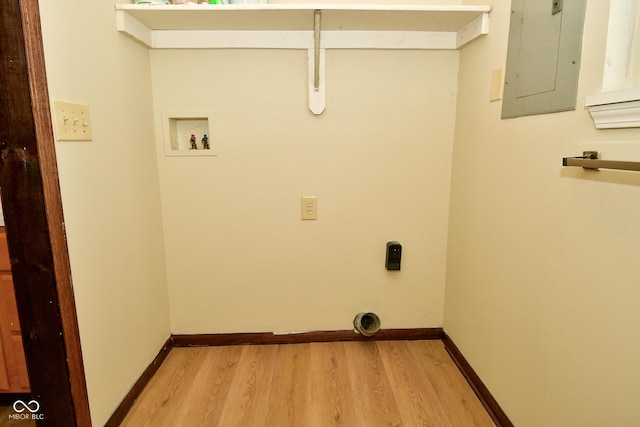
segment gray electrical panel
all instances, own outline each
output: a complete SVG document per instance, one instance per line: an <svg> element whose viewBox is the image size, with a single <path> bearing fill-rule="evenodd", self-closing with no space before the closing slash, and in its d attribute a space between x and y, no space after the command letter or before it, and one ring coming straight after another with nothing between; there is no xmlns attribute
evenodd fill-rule
<svg viewBox="0 0 640 427"><path fill-rule="evenodd" d="M512 0L511 16L502 111L502 119L529 115L550 113L575 109L580 65L586 0Z"/></svg>

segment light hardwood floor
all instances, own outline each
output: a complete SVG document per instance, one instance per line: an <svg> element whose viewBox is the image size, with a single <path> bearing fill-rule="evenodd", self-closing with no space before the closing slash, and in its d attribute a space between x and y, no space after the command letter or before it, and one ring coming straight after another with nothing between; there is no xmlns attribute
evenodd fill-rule
<svg viewBox="0 0 640 427"><path fill-rule="evenodd" d="M122 425L128 427L265 426L269 427L384 426L494 426L493 422L447 353L441 341L377 341L241 346L174 348L135 404Z"/></svg>
<svg viewBox="0 0 640 427"><path fill-rule="evenodd" d="M0 409L0 427L35 427L36 423L35 420L31 420L13 419L9 416L15 414L15 412L11 406L2 406Z"/></svg>

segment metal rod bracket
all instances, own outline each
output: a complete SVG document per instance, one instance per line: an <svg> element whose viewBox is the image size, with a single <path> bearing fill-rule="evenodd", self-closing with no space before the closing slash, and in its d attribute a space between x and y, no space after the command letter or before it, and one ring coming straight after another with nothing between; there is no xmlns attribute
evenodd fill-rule
<svg viewBox="0 0 640 427"><path fill-rule="evenodd" d="M640 162L622 161L602 160L600 152L596 151L584 151L583 156L569 157L563 158L563 166L568 166L581 167L589 170L610 169L632 171L640 171Z"/></svg>

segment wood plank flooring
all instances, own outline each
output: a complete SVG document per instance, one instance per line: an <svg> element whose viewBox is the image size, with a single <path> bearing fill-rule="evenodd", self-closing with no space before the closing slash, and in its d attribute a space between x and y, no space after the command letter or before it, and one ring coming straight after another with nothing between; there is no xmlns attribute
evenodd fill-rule
<svg viewBox="0 0 640 427"><path fill-rule="evenodd" d="M139 398L121 426L126 427L267 426L325 427L330 426L461 426L494 426L493 422L447 353L440 340L423 341L378 341L239 346L173 348L164 363Z"/></svg>
<svg viewBox="0 0 640 427"><path fill-rule="evenodd" d="M2 406L0 409L0 427L36 427L36 420L31 420L13 419L9 416L15 414L15 412L11 406Z"/></svg>

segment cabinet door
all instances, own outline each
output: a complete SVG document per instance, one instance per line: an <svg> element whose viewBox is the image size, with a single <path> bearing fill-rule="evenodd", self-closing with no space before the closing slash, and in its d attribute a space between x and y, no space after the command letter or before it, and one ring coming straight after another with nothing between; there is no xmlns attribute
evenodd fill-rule
<svg viewBox="0 0 640 427"><path fill-rule="evenodd" d="M6 233L4 229L0 229L0 271L11 271L10 259L8 250L8 246Z"/></svg>
<svg viewBox="0 0 640 427"><path fill-rule="evenodd" d="M30 387L28 373L26 365L26 359L23 347L23 344L20 332L18 334L12 336L12 341L15 364L11 376L11 380L13 380L12 388L18 392L26 392L30 391Z"/></svg>
<svg viewBox="0 0 640 427"><path fill-rule="evenodd" d="M0 392L10 392L10 382L6 362L4 354L4 347L2 344L2 340L0 340Z"/></svg>
<svg viewBox="0 0 640 427"><path fill-rule="evenodd" d="M2 343L4 360L9 380L10 387L8 391L13 392L25 392L29 391L29 384L25 358L18 316L13 284L12 275L7 272L0 272L0 336ZM0 371L0 387L2 374Z"/></svg>

